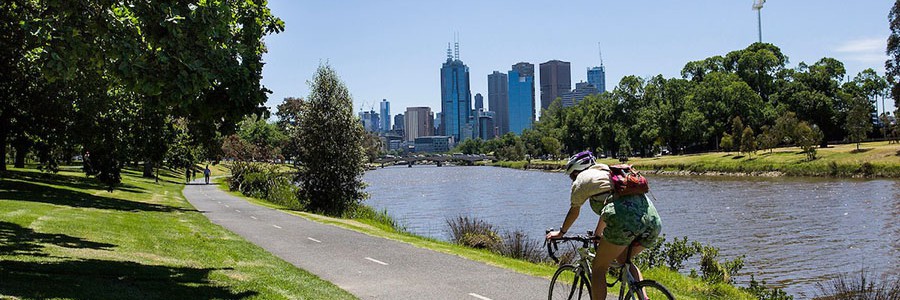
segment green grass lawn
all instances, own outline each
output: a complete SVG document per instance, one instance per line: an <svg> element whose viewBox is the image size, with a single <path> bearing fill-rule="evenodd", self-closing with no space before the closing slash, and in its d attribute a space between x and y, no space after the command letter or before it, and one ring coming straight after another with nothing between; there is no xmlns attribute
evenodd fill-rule
<svg viewBox="0 0 900 300"><path fill-rule="evenodd" d="M45 299L229 299L238 298L271 299L354 299L352 295L328 282L295 267L209 221L185 200L181 192L184 187L182 174L166 174L157 185L152 179L140 178L140 171L123 170L123 185L110 194L93 179L88 179L76 169L65 168L59 174L48 174L26 169L13 169L2 174L0 181L0 298Z"/></svg>
<svg viewBox="0 0 900 300"><path fill-rule="evenodd" d="M487 250L471 248L456 244L419 236L397 230L391 227L373 220L363 219L347 219L335 218L292 210L285 207L258 199L247 197L237 192L228 192L231 194L258 205L280 210L303 217L316 222L338 226L370 235L394 240L410 244L418 247L458 256L515 271L521 273L550 279L558 266L548 263L533 263L522 260L510 258ZM697 300L704 299L756 299L751 295L728 284L709 284L699 279L689 277L665 268L656 268L644 272L646 278L655 280L667 286L675 295L677 299ZM221 189L228 191L227 185L219 178L218 182ZM608 291L618 293L618 285ZM539 295L535 299L539 299L543 296Z"/></svg>

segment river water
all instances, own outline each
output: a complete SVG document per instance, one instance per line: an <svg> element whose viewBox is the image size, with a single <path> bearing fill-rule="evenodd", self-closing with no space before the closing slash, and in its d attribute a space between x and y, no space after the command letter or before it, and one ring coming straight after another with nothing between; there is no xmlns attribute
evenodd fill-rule
<svg viewBox="0 0 900 300"><path fill-rule="evenodd" d="M669 239L681 236L720 248L720 257L728 260L746 254L744 270L737 283L747 283L751 274L802 299L812 298L817 291L816 282L826 282L838 274L852 272L865 268L876 274L900 275L900 180L868 180L782 177L778 178L744 177L683 177L650 175L651 190L657 198L654 202L663 220L663 232ZM548 227L559 228L568 208L568 193L571 181L561 173L526 171L492 167L451 167L416 166L412 167L390 167L367 172L362 179L370 185L366 189L370 196L366 203L378 209L384 209L415 234L447 240L450 232L445 220L459 216L469 216L484 220L503 230L522 230L535 239L540 238ZM582 233L596 226L597 216L585 204L580 216L570 232Z"/></svg>

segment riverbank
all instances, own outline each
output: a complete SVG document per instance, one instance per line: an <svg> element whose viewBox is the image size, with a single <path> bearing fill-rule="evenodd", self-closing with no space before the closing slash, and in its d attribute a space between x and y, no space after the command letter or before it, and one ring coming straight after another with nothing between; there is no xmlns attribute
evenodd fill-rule
<svg viewBox="0 0 900 300"><path fill-rule="evenodd" d="M471 248L456 244L435 239L418 236L397 228L396 221L392 227L389 220L378 221L373 218L346 219L329 217L293 210L286 207L261 200L245 196L237 192L228 192L227 185L220 182L219 187L224 191L258 205L276 209L321 223L338 226L373 236L385 238L409 244L417 247L462 257L494 266L505 268L520 273L550 279L557 267L550 263L533 263L503 256L499 254L488 250ZM725 284L710 284L699 279L689 277L662 267L644 271L647 277L658 281L668 286L678 299L755 299L752 295L733 286Z"/></svg>
<svg viewBox="0 0 900 300"><path fill-rule="evenodd" d="M862 178L900 178L900 144L888 144L888 142L874 142L860 144L860 150L856 150L856 144L835 145L828 148L817 148L817 159L808 162L804 153L797 147L778 148L750 155L733 152L722 152L682 155L670 155L648 158L631 158L628 162L644 172L656 174L692 176L698 175L711 176L764 176L768 177L791 176ZM519 169L532 169L548 171L561 171L566 160L532 160L529 164L526 160L513 162L503 161L487 165ZM613 159L600 159L599 163L616 164L620 161Z"/></svg>
<svg viewBox="0 0 900 300"><path fill-rule="evenodd" d="M152 179L142 178L139 170L124 169L122 173L122 185L110 193L94 179L86 178L78 169L65 168L57 174L42 173L32 169L13 169L0 175L0 253L0 298L116 299L120 298L225 299L247 298L256 299L314 299L328 294L329 298L354 299L352 295L330 283L291 265L255 245L212 223L185 200L182 194L184 176L164 171L158 184Z"/></svg>

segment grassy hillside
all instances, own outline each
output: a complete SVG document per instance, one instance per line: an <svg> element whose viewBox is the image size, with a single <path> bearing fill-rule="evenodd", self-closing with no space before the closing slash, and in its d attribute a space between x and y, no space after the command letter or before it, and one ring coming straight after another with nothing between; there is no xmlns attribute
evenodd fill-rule
<svg viewBox="0 0 900 300"><path fill-rule="evenodd" d="M181 194L183 178L182 174L166 174L158 184L151 179L140 178L140 172L129 170L123 171L123 185L112 193L106 192L105 188L76 170L63 171L58 174L48 174L26 169L13 169L1 175L0 184L0 298L141 299L223 299L243 298L264 299L353 299L352 295L317 277L295 267L209 221L189 204Z"/></svg>

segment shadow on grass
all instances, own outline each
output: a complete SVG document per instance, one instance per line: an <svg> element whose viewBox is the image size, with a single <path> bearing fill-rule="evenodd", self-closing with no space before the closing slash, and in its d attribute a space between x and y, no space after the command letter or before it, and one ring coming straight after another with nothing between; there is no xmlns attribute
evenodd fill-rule
<svg viewBox="0 0 900 300"><path fill-rule="evenodd" d="M88 193L66 189L50 187L29 182L13 180L0 180L0 199L44 203L58 205L63 205L73 207L105 209L124 211L147 211L162 212L185 211L195 211L191 209L184 209L170 206L117 199L115 198L96 196Z"/></svg>
<svg viewBox="0 0 900 300"><path fill-rule="evenodd" d="M50 244L62 247L80 249L86 249L109 250L116 246L112 244L94 242L63 234L56 234L40 233L14 223L0 221L0 255L26 255L46 257L47 255L40 251L44 248L44 244Z"/></svg>
<svg viewBox="0 0 900 300"><path fill-rule="evenodd" d="M133 262L87 259L38 263L15 261L0 261L0 274L5 274L0 284L0 294L14 297L40 299L55 298L78 299L241 299L257 295L254 291L235 292L227 287L217 285L209 280L210 273L219 269L147 265Z"/></svg>
<svg viewBox="0 0 900 300"><path fill-rule="evenodd" d="M855 149L850 151L850 153L855 154L860 153L864 153L874 149L875 148L862 148L860 149Z"/></svg>
<svg viewBox="0 0 900 300"><path fill-rule="evenodd" d="M733 157L731 158L733 159L740 159L746 157L743 155L737 155Z"/></svg>
<svg viewBox="0 0 900 300"><path fill-rule="evenodd" d="M107 190L107 186L95 179L83 177L69 176L61 174L10 170L2 173L0 177L40 183L52 185L59 185L77 189ZM137 193L145 191L144 189L133 185L125 184L120 184L114 189L128 192Z"/></svg>

